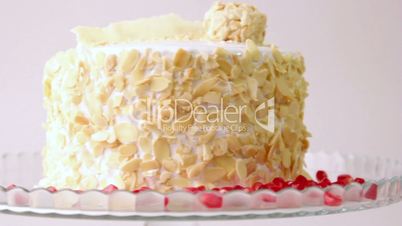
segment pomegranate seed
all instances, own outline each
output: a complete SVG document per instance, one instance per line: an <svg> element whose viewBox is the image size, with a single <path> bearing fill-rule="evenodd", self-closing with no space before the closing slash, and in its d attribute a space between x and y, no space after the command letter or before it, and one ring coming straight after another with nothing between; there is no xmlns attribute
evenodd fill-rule
<svg viewBox="0 0 402 226"><path fill-rule="evenodd" d="M306 184L307 180L305 176L301 175L300 175L296 177L295 182L298 183L302 184Z"/></svg>
<svg viewBox="0 0 402 226"><path fill-rule="evenodd" d="M143 191L151 190L151 188L146 186L142 187L138 190Z"/></svg>
<svg viewBox="0 0 402 226"><path fill-rule="evenodd" d="M251 188L251 191L256 191L262 188L263 188L263 184L260 182L255 182Z"/></svg>
<svg viewBox="0 0 402 226"><path fill-rule="evenodd" d="M48 191L52 193L57 192L57 189L55 187L51 186L50 185L47 189Z"/></svg>
<svg viewBox="0 0 402 226"><path fill-rule="evenodd" d="M216 191L220 192L220 188L215 187L217 188L212 188L212 191Z"/></svg>
<svg viewBox="0 0 402 226"><path fill-rule="evenodd" d="M9 184L11 185L7 186L6 190L11 190L17 187L15 184Z"/></svg>
<svg viewBox="0 0 402 226"><path fill-rule="evenodd" d="M118 187L114 186L116 185L111 184L109 185L102 190L102 192L106 193L110 193L116 190L118 190Z"/></svg>
<svg viewBox="0 0 402 226"><path fill-rule="evenodd" d="M268 203L276 202L276 197L272 195L268 194L262 194L261 196L261 200L264 202L270 202Z"/></svg>
<svg viewBox="0 0 402 226"><path fill-rule="evenodd" d="M298 190L304 190L306 187L306 185L302 183L294 183L293 182L292 187Z"/></svg>
<svg viewBox="0 0 402 226"><path fill-rule="evenodd" d="M353 181L353 179L350 175L346 174L341 174L343 175L339 175L337 179L337 182L336 183L340 185L345 186L349 184Z"/></svg>
<svg viewBox="0 0 402 226"><path fill-rule="evenodd" d="M205 191L206 189L206 187L202 185L203 186L199 186L197 187L198 191Z"/></svg>
<svg viewBox="0 0 402 226"><path fill-rule="evenodd" d="M206 207L211 208L220 208L222 207L223 199L221 196L211 193L203 193L199 198L200 200Z"/></svg>
<svg viewBox="0 0 402 226"><path fill-rule="evenodd" d="M146 187L142 187L133 191L133 193L137 193L148 190L151 190L151 188L144 186Z"/></svg>
<svg viewBox="0 0 402 226"><path fill-rule="evenodd" d="M331 184L330 180L327 178L323 179L321 182L320 181L318 185L322 188L325 188Z"/></svg>
<svg viewBox="0 0 402 226"><path fill-rule="evenodd" d="M376 184L372 184L368 190L366 192L364 196L364 197L368 199L375 200L377 199L378 187L378 185Z"/></svg>
<svg viewBox="0 0 402 226"><path fill-rule="evenodd" d="M232 187L232 190L242 190L245 188L243 186L239 185L234 185L236 186Z"/></svg>
<svg viewBox="0 0 402 226"><path fill-rule="evenodd" d="M220 190L220 192L226 192L234 190L234 187L226 186L227 187L222 187Z"/></svg>
<svg viewBox="0 0 402 226"><path fill-rule="evenodd" d="M277 177L273 179L272 183L281 187L285 187L286 186L286 182L283 178Z"/></svg>
<svg viewBox="0 0 402 226"><path fill-rule="evenodd" d="M169 201L168 197L165 196L164 199L164 206L167 207L169 203Z"/></svg>
<svg viewBox="0 0 402 226"><path fill-rule="evenodd" d="M362 178L357 177L357 178L354 179L354 182L356 182L360 184L364 184L365 182L366 181Z"/></svg>
<svg viewBox="0 0 402 226"><path fill-rule="evenodd" d="M184 189L188 192L194 193L194 194L198 192L199 192L198 188L194 187L187 187Z"/></svg>
<svg viewBox="0 0 402 226"><path fill-rule="evenodd" d="M303 190L306 186L307 182L307 180L304 176L300 175L296 177L295 181L290 184L291 186L291 187L295 188L299 190Z"/></svg>
<svg viewBox="0 0 402 226"><path fill-rule="evenodd" d="M337 195L334 194L328 191L327 190L324 194L324 204L330 206L338 206L342 204L342 200L343 201L341 196Z"/></svg>
<svg viewBox="0 0 402 226"><path fill-rule="evenodd" d="M320 170L316 172L316 178L318 182L320 182L328 178L328 176L326 172L322 170Z"/></svg>
<svg viewBox="0 0 402 226"><path fill-rule="evenodd" d="M306 183L306 187L309 187L318 186L318 183L312 180L307 180Z"/></svg>
<svg viewBox="0 0 402 226"><path fill-rule="evenodd" d="M263 187L264 189L268 189L271 190L275 192L277 192L282 189L282 187L273 183L266 183L268 184L264 184Z"/></svg>

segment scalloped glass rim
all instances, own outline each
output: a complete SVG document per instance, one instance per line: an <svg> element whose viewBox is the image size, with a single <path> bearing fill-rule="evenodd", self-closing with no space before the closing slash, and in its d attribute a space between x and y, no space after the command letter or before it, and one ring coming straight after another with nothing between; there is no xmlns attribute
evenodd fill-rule
<svg viewBox="0 0 402 226"><path fill-rule="evenodd" d="M306 157L307 171L311 173L319 169L325 169L331 178L343 173L348 173L354 176L368 179L366 183L362 185L356 183L343 187L336 185L332 185L324 189L317 187L310 187L301 191L291 188L284 189L278 192L273 192L269 190L261 190L253 192L231 191L223 194L212 191L206 191L195 194L184 191L177 191L164 194L153 191L144 191L137 193L119 190L109 193L105 193L98 190L90 190L82 192L78 192L68 189L63 189L53 193L41 188L29 189L18 186L8 191L0 185L0 210L9 213L34 215L38 214L53 217L59 217L118 218L144 220L151 219L233 219L270 218L332 214L366 209L384 206L400 201L402 197L401 189L402 185L402 165L400 161L385 158L348 154L317 152L319 153L308 153ZM205 202L201 202L201 196L211 193L222 199L222 208L208 208ZM330 206L326 199L327 191L342 198L342 204L338 206ZM378 187L376 200L364 198L373 183ZM6 162L9 155L17 155L17 163L24 154L17 154L9 153L1 159ZM0 175L0 183L5 183L1 178L4 173ZM41 167L38 165L30 164L34 167ZM169 201L166 206L166 196ZM8 168L3 166L3 170Z"/></svg>

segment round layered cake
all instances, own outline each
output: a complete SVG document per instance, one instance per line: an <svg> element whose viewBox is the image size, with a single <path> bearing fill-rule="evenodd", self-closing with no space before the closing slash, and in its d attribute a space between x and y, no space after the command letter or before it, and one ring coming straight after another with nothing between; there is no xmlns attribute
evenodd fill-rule
<svg viewBox="0 0 402 226"><path fill-rule="evenodd" d="M44 176L39 185L85 190L90 189L101 189L111 184L121 189L133 190L146 186L161 192L203 185L208 188L237 185L248 186L258 182L268 182L278 176L291 179L303 173L304 155L308 147L308 133L303 122L304 101L307 95L307 83L303 78L304 68L303 58L299 53L282 52L272 45L263 45L267 17L254 7L245 4L217 3L207 12L203 22L187 21L175 15L169 15L116 23L104 28L90 27L77 27L74 31L77 36L78 44L76 48L59 53L46 63L44 81L45 107L47 111L46 131L47 142L43 152L44 162Z"/></svg>

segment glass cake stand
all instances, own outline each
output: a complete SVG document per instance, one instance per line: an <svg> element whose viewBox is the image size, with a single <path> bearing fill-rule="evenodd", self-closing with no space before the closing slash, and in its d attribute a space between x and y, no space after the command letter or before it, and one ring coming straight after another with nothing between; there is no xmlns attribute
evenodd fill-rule
<svg viewBox="0 0 402 226"><path fill-rule="evenodd" d="M306 155L306 170L313 176L317 170L325 170L332 181L339 175L346 173L356 177L361 177L367 179L364 184L353 183L345 187L334 185L324 188L310 187L301 191L291 188L287 188L275 193L269 190L260 190L255 192L231 191L223 194L212 191L206 191L195 194L190 192L174 192L166 194L162 194L152 191L145 191L137 193L125 191L116 191L108 193L97 190L83 191L61 190L53 192L40 188L31 189L41 177L41 156L39 152L23 152L1 154L0 167L0 209L2 213L22 215L46 217L101 219L122 220L136 220L147 221L146 225L166 223L168 221L181 221L181 224L203 220L220 220L274 218L280 218L334 214L380 207L401 201L402 195L401 191L402 181L402 164L399 160L350 154L318 152L311 152ZM206 197L212 196L212 200L220 200L220 206L204 202ZM19 186L8 186L13 183Z"/></svg>

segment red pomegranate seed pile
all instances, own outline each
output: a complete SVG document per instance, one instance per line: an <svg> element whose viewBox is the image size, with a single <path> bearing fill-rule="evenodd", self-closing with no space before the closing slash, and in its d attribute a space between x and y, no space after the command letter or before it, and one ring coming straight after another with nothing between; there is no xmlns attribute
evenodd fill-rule
<svg viewBox="0 0 402 226"><path fill-rule="evenodd" d="M221 193L225 193L231 191L239 190L247 192L252 192L264 189L267 189L276 192L286 188L293 188L299 190L303 190L307 188L315 186L316 187L325 188L334 184L342 186L346 186L354 182L364 185L365 181L363 178L354 178L350 175L346 174L339 175L336 181L330 181L326 172L322 170L316 171L315 180L309 179L302 175L297 176L294 180L284 180L283 178L279 177L274 178L271 182L267 183L256 182L251 187L244 187L240 185L220 187L214 188L210 190ZM219 206L219 197L213 194L209 194L200 198L208 205L215 206ZM371 199L376 199L377 195L377 185L373 184L368 190L365 195L366 198ZM195 194L207 190L205 186L200 186L196 187L186 187L184 190ZM102 190L105 193L110 193L119 189L116 186L111 184L106 187ZM331 201L332 204L338 198L329 193L328 192L325 198ZM131 192L138 193L143 191L152 190L150 187L142 187ZM57 191L56 187L51 186L46 189L52 193ZM10 190L16 187L16 185L12 184L5 189Z"/></svg>
<svg viewBox="0 0 402 226"><path fill-rule="evenodd" d="M310 187L317 186L315 187L325 188L331 185L336 184L345 187L353 182L361 184L365 184L365 180L362 178L353 178L352 176L345 174L339 175L336 181L331 182L328 177L325 171L319 170L316 174L316 180L307 179L306 177L301 175L297 176L294 180L287 181L282 178L278 177L274 178L271 182L267 183L256 182L250 187L244 187L239 185L222 187L213 188L212 190L218 192L223 193L236 190L241 190L247 192L252 192L263 189L268 189L277 192L283 189L288 188L293 188L299 190L303 190ZM196 193L207 190L203 185L199 187L191 187L185 188L185 190L194 193Z"/></svg>
<svg viewBox="0 0 402 226"><path fill-rule="evenodd" d="M223 204L223 198L220 194L232 191L237 191L252 192L265 189L277 192L287 188L293 188L301 191L307 188L312 187L326 188L331 185L338 185L344 187L352 183L364 184L365 180L362 178L354 178L350 175L346 174L339 175L336 181L330 181L326 172L322 170L316 171L315 180L309 179L302 175L297 176L294 180L286 180L280 177L274 178L271 182L267 183L256 182L251 187L244 187L240 185L220 187L216 187L208 191L214 191L209 193L205 186L191 187L184 188L185 191L197 194L200 202L204 204L205 207L213 209L214 208L221 208ZM338 206L342 204L343 200L342 196L334 193L327 189L324 193L324 204L328 206ZM378 188L377 184L372 184L363 195L366 199L376 200L377 196ZM120 189L116 185L110 184L101 191L108 194ZM276 197L268 194L263 194L262 198L264 202L276 202ZM131 192L135 193L153 190L149 187L142 187ZM46 189L52 193L57 192L57 188L51 186ZM164 198L164 205L166 208L169 204L169 199L166 195ZM11 190L17 187L15 184L11 184L5 189ZM84 192L80 190L76 190L77 193Z"/></svg>

